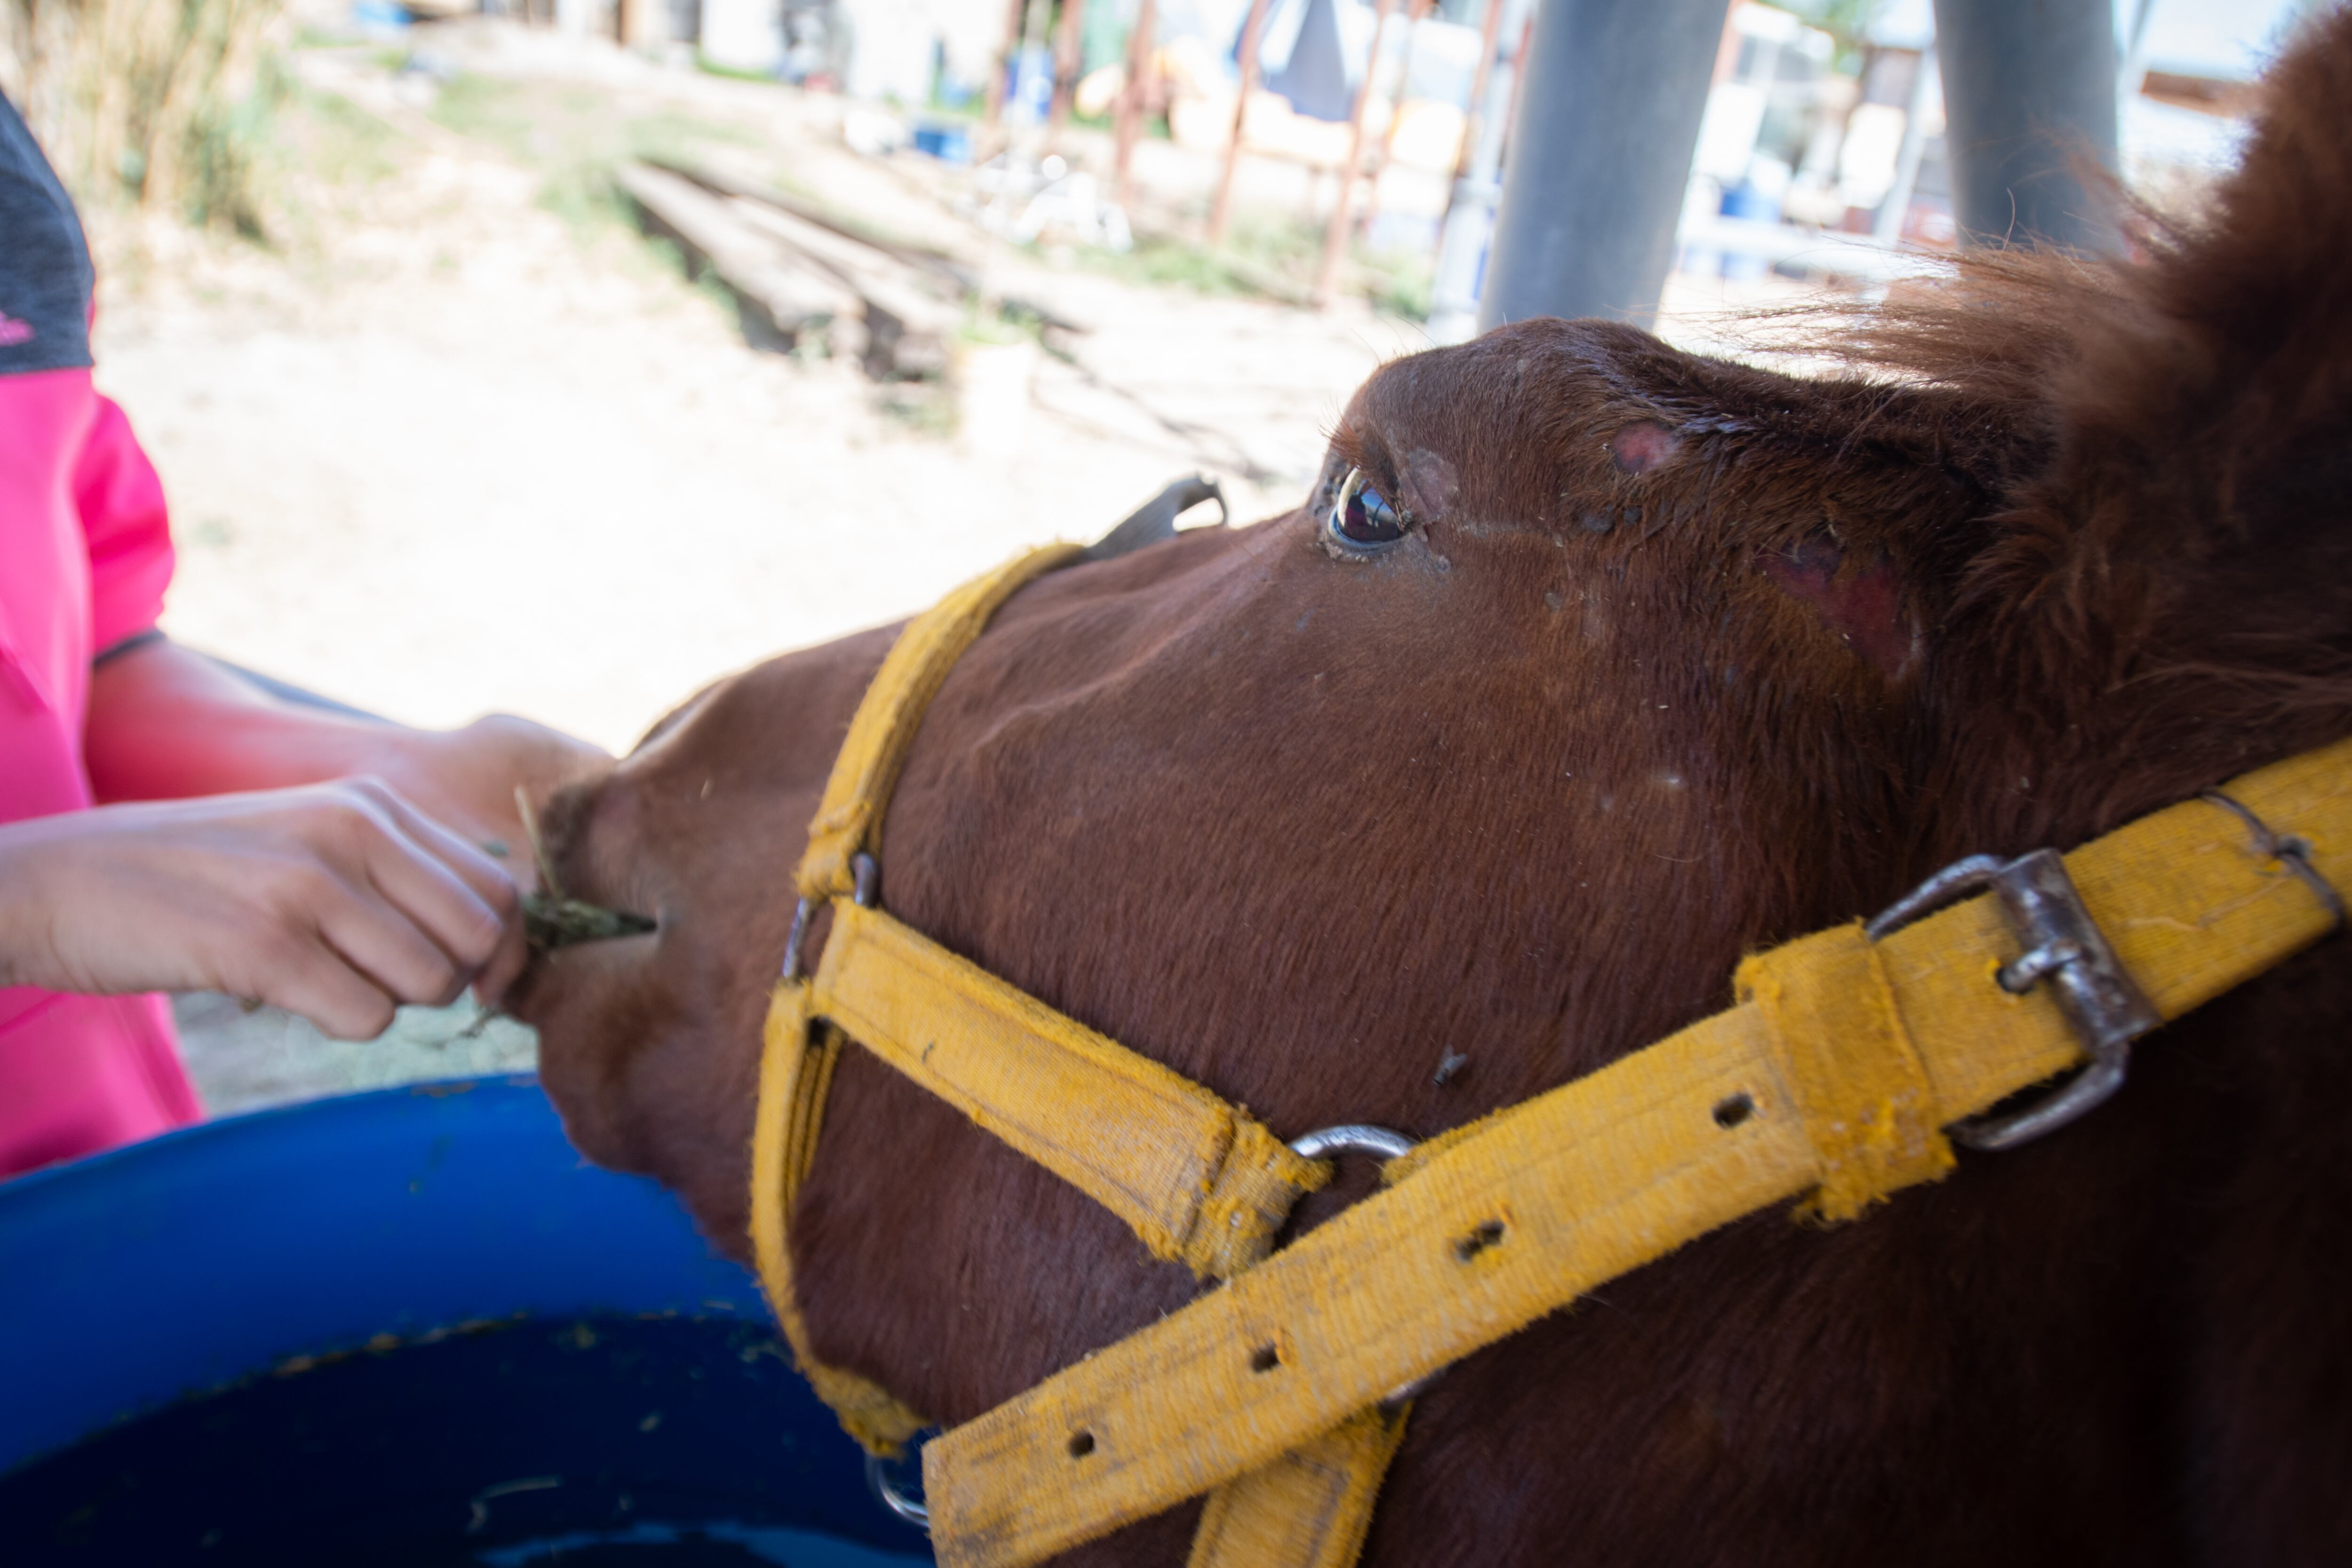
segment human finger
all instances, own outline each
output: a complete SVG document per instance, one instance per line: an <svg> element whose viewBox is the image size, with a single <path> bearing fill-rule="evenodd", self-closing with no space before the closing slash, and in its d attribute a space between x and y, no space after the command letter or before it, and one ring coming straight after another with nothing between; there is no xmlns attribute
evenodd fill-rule
<svg viewBox="0 0 2352 1568"><path fill-rule="evenodd" d="M421 808L391 785L371 777L352 782L414 842L432 854L461 879L505 922L513 923L520 916L520 890L513 873L465 836Z"/></svg>
<svg viewBox="0 0 2352 1568"><path fill-rule="evenodd" d="M508 871L461 836L414 805L388 786L377 785L380 805L406 836L461 879L492 912L499 922L494 940L486 950L469 950L463 954L477 994L485 1005L493 1005L526 964L528 954L519 888Z"/></svg>
<svg viewBox="0 0 2352 1568"><path fill-rule="evenodd" d="M434 1000L451 1000L497 953L510 922L438 853L434 825L386 791L351 790L353 820L345 830L358 858L357 877L385 906L383 912L432 945L447 963L447 977L433 987ZM425 972L396 932L374 932L373 953L404 966L397 974L371 970L387 983L412 984ZM405 1000L425 999L404 990Z"/></svg>
<svg viewBox="0 0 2352 1568"><path fill-rule="evenodd" d="M372 1040L391 1026L398 1001L333 946L320 928L310 921L282 921L268 935L246 935L236 942L228 985L235 993L306 1018L331 1039Z"/></svg>

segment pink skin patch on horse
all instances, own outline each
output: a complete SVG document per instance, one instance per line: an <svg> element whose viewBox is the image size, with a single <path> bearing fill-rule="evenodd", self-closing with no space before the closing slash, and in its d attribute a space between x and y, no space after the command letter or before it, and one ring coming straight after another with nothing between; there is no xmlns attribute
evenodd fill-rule
<svg viewBox="0 0 2352 1568"><path fill-rule="evenodd" d="M1854 571L1844 572L1844 552L1826 535L1816 533L1788 551L1759 555L1758 567L1778 588L1811 605L1829 629L1891 679L1905 673L1916 651L1916 637L1903 626L1898 580L1884 555Z"/></svg>
<svg viewBox="0 0 2352 1568"><path fill-rule="evenodd" d="M1679 439L1674 432L1655 422L1641 421L1623 427L1607 442L1617 468L1628 474L1648 473L1670 460L1678 449Z"/></svg>

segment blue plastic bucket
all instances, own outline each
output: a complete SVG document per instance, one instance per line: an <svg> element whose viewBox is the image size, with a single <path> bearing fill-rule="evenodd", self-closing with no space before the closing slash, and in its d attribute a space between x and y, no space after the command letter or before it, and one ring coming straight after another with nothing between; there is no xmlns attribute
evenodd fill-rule
<svg viewBox="0 0 2352 1568"><path fill-rule="evenodd" d="M870 1499L858 1452L793 1373L751 1277L711 1253L674 1200L652 1184L593 1169L572 1151L535 1080L527 1078L404 1088L236 1117L0 1185L0 1557L11 1564L444 1564L624 1563L866 1568L927 1561L920 1537Z"/></svg>

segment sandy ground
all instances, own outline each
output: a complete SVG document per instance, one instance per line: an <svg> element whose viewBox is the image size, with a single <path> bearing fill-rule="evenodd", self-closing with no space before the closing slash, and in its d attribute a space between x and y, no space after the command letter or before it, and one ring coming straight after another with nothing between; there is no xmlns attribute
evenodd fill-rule
<svg viewBox="0 0 2352 1568"><path fill-rule="evenodd" d="M303 109L289 119L278 217L269 247L100 216L91 225L101 268L100 384L125 405L166 481L183 553L163 625L184 641L403 721L439 727L499 709L528 714L619 750L673 703L727 669L907 613L1027 542L1096 536L1174 477L1200 468L1221 478L1241 521L1287 510L1313 479L1327 431L1356 384L1383 360L1426 345L1417 325L1352 302L1325 312L1138 282L1073 258L999 257L1006 285L1090 326L1062 358L1019 349L975 368L979 405L959 436L950 393L908 412L852 365L753 350L723 300L642 241L574 166L635 138L706 146L906 234L971 249L980 237L927 192L934 178L857 157L841 145L836 101L655 67L606 51L477 26L438 37L436 65L473 75L442 89L365 50L302 51ZM530 1059L530 1033L507 1024L467 1037L467 1012L409 1016L378 1046L330 1047L294 1020L194 997L180 1011L203 1090L217 1111L418 1076L510 1068ZM1286 200L1278 167L1253 189ZM1177 187L1200 172L1168 163Z"/></svg>

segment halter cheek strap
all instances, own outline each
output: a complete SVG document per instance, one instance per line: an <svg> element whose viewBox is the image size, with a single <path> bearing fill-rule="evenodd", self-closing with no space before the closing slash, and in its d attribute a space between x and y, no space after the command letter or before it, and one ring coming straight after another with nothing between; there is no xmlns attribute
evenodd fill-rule
<svg viewBox="0 0 2352 1568"><path fill-rule="evenodd" d="M764 1285L803 1372L869 1451L893 1453L926 1422L871 1379L815 1359L793 1286L785 1222L813 1156L834 1065L850 1038L1120 1215L1152 1253L1229 1283L929 1443L922 1455L933 1548L946 1568L1019 1568L1208 1492L1191 1568L1347 1568L1358 1553L1406 1414L1399 1391L1720 1225L1790 1199L1835 1222L1953 1168L1948 1129L1980 1147L2005 1147L2077 1116L2121 1084L2132 1038L2273 967L2338 926L2352 868L2352 741L2290 759L2058 856L1963 861L1876 922L1825 930L1748 959L1735 976L1736 1005L1593 1073L1390 1158L1382 1191L1269 1256L1291 1205L1329 1177L1237 1106L1046 1006L872 907L857 875L926 705L998 605L1076 550L1035 551L960 591L908 626L854 719L800 869L803 916L768 1017L753 1153L752 1236ZM2089 1069L2032 1110L1990 1124L1976 1119L2000 1100L2086 1062ZM830 902L835 924L815 973L801 973L797 948L815 903Z"/></svg>
<svg viewBox="0 0 2352 1568"><path fill-rule="evenodd" d="M1297 1198L1328 1181L1329 1163L1298 1157L1253 1117L1179 1074L1067 1018L875 908L858 872L878 845L883 810L925 710L952 666L1002 602L1031 579L1078 558L1075 546L1036 550L959 591L909 626L883 664L854 720L823 799L797 880L803 904L767 1018L753 1150L752 1226L755 1255L774 1310L812 1384L869 1452L894 1453L926 1421L870 1380L815 1357L792 1281L786 1219L812 1162L834 1068L845 1041L852 1039L996 1136L1087 1194L1127 1223L1154 1257L1185 1263L1201 1278L1226 1279L1264 1257ZM807 913L820 901L831 905L834 923L814 974L799 973Z"/></svg>

